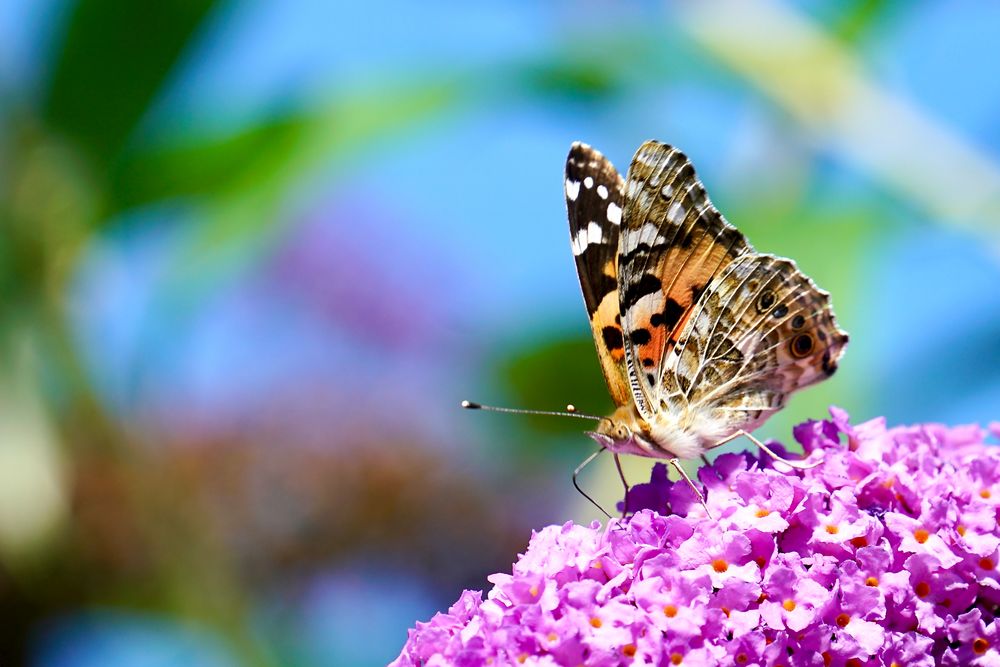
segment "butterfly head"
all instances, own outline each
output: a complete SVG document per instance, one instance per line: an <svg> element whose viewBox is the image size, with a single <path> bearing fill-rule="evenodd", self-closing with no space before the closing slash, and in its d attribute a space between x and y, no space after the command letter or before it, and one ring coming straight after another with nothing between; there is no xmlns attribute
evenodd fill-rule
<svg viewBox="0 0 1000 667"><path fill-rule="evenodd" d="M595 431L588 433L595 441L612 452L634 454L642 456L660 456L658 449L649 439L649 425L638 413L634 404L620 406L611 416L600 420Z"/></svg>
<svg viewBox="0 0 1000 667"><path fill-rule="evenodd" d="M606 436L618 441L631 439L634 433L649 429L638 413L634 404L627 404L618 407L612 415L601 419L595 429L596 433Z"/></svg>

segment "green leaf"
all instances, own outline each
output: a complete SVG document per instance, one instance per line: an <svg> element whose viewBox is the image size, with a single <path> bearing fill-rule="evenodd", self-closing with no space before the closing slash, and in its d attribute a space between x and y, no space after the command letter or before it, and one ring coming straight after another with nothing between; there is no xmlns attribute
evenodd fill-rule
<svg viewBox="0 0 1000 667"><path fill-rule="evenodd" d="M854 0L845 4L843 14L831 26L833 33L846 43L853 44L859 43L874 32L879 22L885 19L888 14L900 8L885 0Z"/></svg>
<svg viewBox="0 0 1000 667"><path fill-rule="evenodd" d="M556 56L552 59L528 64L519 72L522 83L530 94L560 97L573 100L588 101L605 100L619 93L621 78L608 61L602 60L591 60Z"/></svg>
<svg viewBox="0 0 1000 667"><path fill-rule="evenodd" d="M78 0L70 13L62 42L56 42L53 70L44 102L43 115L50 126L82 146L99 166L106 167L120 150L172 69L188 41L213 5L215 0L160 0L156 2L134 2L130 0Z"/></svg>
<svg viewBox="0 0 1000 667"><path fill-rule="evenodd" d="M111 186L110 214L146 203L177 197L219 196L237 191L244 187L253 187L257 180L270 177L274 169L289 162L307 134L310 119L302 116L289 116L267 121L257 126L241 129L231 134L170 143L142 151L128 153L115 168Z"/></svg>

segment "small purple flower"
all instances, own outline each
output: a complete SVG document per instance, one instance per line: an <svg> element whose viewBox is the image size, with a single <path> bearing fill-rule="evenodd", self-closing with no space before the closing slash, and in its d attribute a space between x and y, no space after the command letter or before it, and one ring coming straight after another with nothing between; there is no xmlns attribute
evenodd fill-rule
<svg viewBox="0 0 1000 667"><path fill-rule="evenodd" d="M997 646L1000 641L1000 630L997 626L996 620L990 617L988 622L980 609L974 608L958 618L949 630L949 635L953 642L944 653L942 664L953 665L974 665L984 667L997 667L1000 663L1000 655L997 651Z"/></svg>
<svg viewBox="0 0 1000 667"><path fill-rule="evenodd" d="M853 426L844 412L834 407L831 420L808 422L793 430L808 455L823 462L811 470L783 472L768 459L744 453L721 455L697 474L713 517L709 519L688 484L669 480L665 466L654 467L649 483L633 486L628 495L629 517L600 524L551 526L537 532L510 573L492 575L489 595L466 591L449 610L414 628L394 665L610 665L637 664L678 665L968 665L1000 667L1000 633L995 616L1000 605L1000 451L986 445L984 430L973 426L950 428L933 424L888 429L881 418ZM1000 438L1000 425L993 424L989 433Z"/></svg>
<svg viewBox="0 0 1000 667"><path fill-rule="evenodd" d="M877 587L868 586L859 566L854 560L844 560L838 574L838 581L824 620L828 626L841 628L842 632L852 638L863 651L864 656L875 654L883 645L885 640L883 622L886 616L886 608L884 599Z"/></svg>
<svg viewBox="0 0 1000 667"><path fill-rule="evenodd" d="M826 587L809 577L797 554L783 554L768 570L763 588L766 598L760 602L759 607L764 624L774 630L802 631L813 624L829 602L832 594Z"/></svg>

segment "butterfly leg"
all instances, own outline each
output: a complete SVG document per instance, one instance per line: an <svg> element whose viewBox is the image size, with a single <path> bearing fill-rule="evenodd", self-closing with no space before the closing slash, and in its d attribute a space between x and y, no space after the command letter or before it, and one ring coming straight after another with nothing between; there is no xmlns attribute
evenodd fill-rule
<svg viewBox="0 0 1000 667"><path fill-rule="evenodd" d="M574 471L572 477L572 481L574 486L578 492L605 515L609 519L613 518L609 513L588 494L581 488L578 482L578 477L582 470L601 454L605 449L603 446L586 458Z"/></svg>
<svg viewBox="0 0 1000 667"><path fill-rule="evenodd" d="M698 487L694 483L682 467L677 458L669 459L669 462L679 474L687 483L695 493L710 519L714 517L708 507L704 496Z"/></svg>
<svg viewBox="0 0 1000 667"><path fill-rule="evenodd" d="M630 489L630 487L625 477L621 463L619 454L616 452L613 456L618 473L624 488L624 496L622 516L623 520L628 514L628 496Z"/></svg>
<svg viewBox="0 0 1000 667"><path fill-rule="evenodd" d="M816 461L808 463L803 461L793 460L786 459L780 456L769 448L762 442L751 434L745 431L738 431L737 435L745 436L755 444L759 449L767 454L777 461L795 469L805 470L813 468L820 465L821 461Z"/></svg>

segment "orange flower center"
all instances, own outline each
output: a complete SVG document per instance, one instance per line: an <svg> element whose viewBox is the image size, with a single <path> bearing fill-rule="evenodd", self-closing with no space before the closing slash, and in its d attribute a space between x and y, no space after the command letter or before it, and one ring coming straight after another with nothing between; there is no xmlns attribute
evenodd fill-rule
<svg viewBox="0 0 1000 667"><path fill-rule="evenodd" d="M747 664L749 660L748 654L741 653L736 656L736 664Z"/></svg>
<svg viewBox="0 0 1000 667"><path fill-rule="evenodd" d="M789 612L793 611L796 607L796 602L792 599L787 599L782 603L782 607Z"/></svg>
<svg viewBox="0 0 1000 667"><path fill-rule="evenodd" d="M712 566L714 570L718 573L723 573L727 571L729 566L726 560L722 559L717 559L712 562Z"/></svg>
<svg viewBox="0 0 1000 667"><path fill-rule="evenodd" d="M962 525L958 525L956 529L957 531L960 536L964 536L966 532L966 527Z"/></svg>
<svg viewBox="0 0 1000 667"><path fill-rule="evenodd" d="M827 525L826 528L826 532L832 535L834 535L838 533L840 528L836 525Z"/></svg>
<svg viewBox="0 0 1000 667"><path fill-rule="evenodd" d="M665 606L663 610L666 617L672 618L676 616L678 611L677 607L671 604Z"/></svg>
<svg viewBox="0 0 1000 667"><path fill-rule="evenodd" d="M671 653L670 660L672 665L680 665L682 662L683 656L679 653Z"/></svg>
<svg viewBox="0 0 1000 667"><path fill-rule="evenodd" d="M868 541L865 535L850 539L850 543L856 548L860 548L868 546Z"/></svg>
<svg viewBox="0 0 1000 667"><path fill-rule="evenodd" d="M923 598L927 596L930 591L930 587L928 583L921 581L915 586L914 591L918 597Z"/></svg>
<svg viewBox="0 0 1000 667"><path fill-rule="evenodd" d="M628 644L622 647L622 653L628 657L632 657L636 654L637 648L635 644Z"/></svg>
<svg viewBox="0 0 1000 667"><path fill-rule="evenodd" d="M979 560L979 567L985 570L992 570L994 567L994 563L989 557L985 557Z"/></svg>
<svg viewBox="0 0 1000 667"><path fill-rule="evenodd" d="M768 516L769 516L770 512L769 510L762 508L756 512L756 516L759 518L764 518Z"/></svg>
<svg viewBox="0 0 1000 667"><path fill-rule="evenodd" d="M868 576L865 582L868 587L874 587L878 586L879 582L877 578L873 576Z"/></svg>
<svg viewBox="0 0 1000 667"><path fill-rule="evenodd" d="M530 595L533 597L537 597L539 593L539 591L538 587L533 585L529 590Z"/></svg>
<svg viewBox="0 0 1000 667"><path fill-rule="evenodd" d="M596 617L592 617L590 620L590 624L595 628L599 628L602 626L602 622L600 618Z"/></svg>
<svg viewBox="0 0 1000 667"><path fill-rule="evenodd" d="M990 489L986 488L983 488L979 493L980 497L984 499L988 499L991 497L991 493Z"/></svg>
<svg viewBox="0 0 1000 667"><path fill-rule="evenodd" d="M984 638L977 638L973 643L973 650L977 655L981 655L985 653L990 647L990 643Z"/></svg>
<svg viewBox="0 0 1000 667"><path fill-rule="evenodd" d="M930 534L926 529L920 528L915 530L913 534L915 539L918 543L923 544L928 540Z"/></svg>
<svg viewBox="0 0 1000 667"><path fill-rule="evenodd" d="M838 626L842 628L846 627L850 623L851 617L845 613L841 613L836 617L835 621Z"/></svg>

